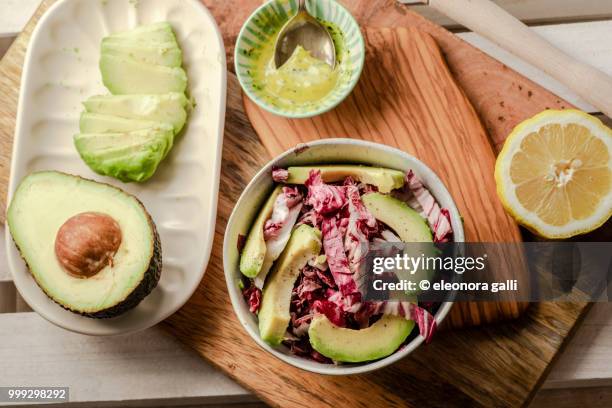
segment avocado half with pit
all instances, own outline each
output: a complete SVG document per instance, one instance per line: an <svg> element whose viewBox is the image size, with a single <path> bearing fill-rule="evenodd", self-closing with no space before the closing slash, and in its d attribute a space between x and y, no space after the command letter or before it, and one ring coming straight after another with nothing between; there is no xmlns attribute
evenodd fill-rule
<svg viewBox="0 0 612 408"><path fill-rule="evenodd" d="M92 318L108 318L117 316L137 306L156 286L160 278L162 266L161 244L154 222L140 201L135 197L113 186L54 171L35 172L23 179L15 192L8 210L7 219L10 232L19 251L35 280L47 296L66 309Z"/></svg>

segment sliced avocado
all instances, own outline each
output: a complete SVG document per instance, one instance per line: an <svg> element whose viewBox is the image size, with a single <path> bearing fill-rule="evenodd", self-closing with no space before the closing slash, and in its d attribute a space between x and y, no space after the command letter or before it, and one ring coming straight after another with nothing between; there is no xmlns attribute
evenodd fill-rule
<svg viewBox="0 0 612 408"><path fill-rule="evenodd" d="M84 133L75 135L75 141L78 145L77 148L82 148L89 151L122 150L132 147L152 143L160 140L164 142L164 157L169 152L173 145L173 129L170 125L161 124L150 128L126 132L88 133Z"/></svg>
<svg viewBox="0 0 612 408"><path fill-rule="evenodd" d="M380 359L393 353L401 346L411 332L414 326L414 321L391 315L384 315L370 327L358 330L349 329L336 326L323 315L317 315L312 320L308 332L311 345L316 351L329 358L336 361L355 363Z"/></svg>
<svg viewBox="0 0 612 408"><path fill-rule="evenodd" d="M167 67L163 66L146 64L129 57L119 57L111 55L102 54L100 61L100 69L103 83L109 90L112 94L161 94L169 92L185 92L187 84L187 76L184 70L178 67Z"/></svg>
<svg viewBox="0 0 612 408"><path fill-rule="evenodd" d="M74 137L74 143L81 157L90 168L99 174L110 176L125 182L134 181L142 182L147 180L153 175L161 161L172 147L173 134L172 128L164 129L148 129L124 133L79 134Z"/></svg>
<svg viewBox="0 0 612 408"><path fill-rule="evenodd" d="M104 318L117 316L133 308L153 290L159 280L162 267L161 244L154 223L141 202L133 196L113 186L54 171L32 173L23 179L14 194L7 213L8 226L14 241L37 284L53 300L66 309L89 317ZM110 262L97 266L102 268L92 276L87 277L74 275L75 271L67 272L66 266L74 266L77 272L90 265L92 251L105 247L108 242L104 235L96 234L86 237L81 236L68 247L58 245L59 232L72 217L90 213L114 220L119 230L120 242ZM70 238L69 234L62 236Z"/></svg>
<svg viewBox="0 0 612 408"><path fill-rule="evenodd" d="M140 42L120 40L106 38L102 41L101 50L101 55L110 55L122 58L131 58L139 62L155 65L160 65L170 67L180 67L182 64L182 53L176 42L171 42L155 44L149 44Z"/></svg>
<svg viewBox="0 0 612 408"><path fill-rule="evenodd" d="M183 93L168 93L160 95L106 95L94 96L90 98L83 103L87 112L108 115L112 115L128 119L132 119L171 123L174 127L176 134L182 129L186 121L187 115L186 109L189 107L189 102Z"/></svg>
<svg viewBox="0 0 612 408"><path fill-rule="evenodd" d="M375 218L386 224L394 230L402 241L406 243L425 242L432 242L432 233L425 219L405 203L389 195L378 193L367 193L362 196L362 200L365 206Z"/></svg>
<svg viewBox="0 0 612 408"><path fill-rule="evenodd" d="M274 346L280 344L287 329L290 319L290 307L291 293L295 282L299 275L301 270L309 260L317 257L321 250L321 233L318 229L302 224L293 231L288 243L280 257L274 265L263 291L261 305L258 315L260 336L267 343Z"/></svg>
<svg viewBox="0 0 612 408"><path fill-rule="evenodd" d="M362 195L362 200L365 206L376 219L386 224L396 232L402 242L410 244L409 250L420 255L435 256L436 250L433 244L433 238L432 233L427 222L424 218L405 203L392 196L379 193L370 193ZM396 276L400 279L410 280L418 283L422 280L428 280L433 276L434 270L430 270L425 268L421 268L415 271L408 271L404 269L400 269L395 271ZM416 294L420 290L410 292Z"/></svg>
<svg viewBox="0 0 612 408"><path fill-rule="evenodd" d="M83 112L80 117L79 127L81 133L86 133L127 132L152 128L165 128L170 127L174 133L173 125L166 123L153 121L121 118L116 116L100 114L95 113Z"/></svg>
<svg viewBox="0 0 612 408"><path fill-rule="evenodd" d="M170 24L166 22L155 23L146 25L142 25L134 29L126 31L114 33L106 38L123 39L128 39L136 41L140 41L154 43L176 42L176 38Z"/></svg>
<svg viewBox="0 0 612 408"><path fill-rule="evenodd" d="M388 193L392 190L403 186L405 176L403 172L385 168L381 168L357 165L320 165L318 166L297 166L288 168L288 179L285 183L292 184L304 184L307 180L311 170L316 169L321 171L322 180L328 183L342 181L349 176L361 182L377 186L380 192L384 193Z"/></svg>
<svg viewBox="0 0 612 408"><path fill-rule="evenodd" d="M260 211L250 230L244 247L241 254L240 263L240 271L246 276L252 278L258 275L262 268L264 261L267 249L263 231L265 222L269 219L273 210L274 203L277 197L282 192L282 186L277 186L272 193Z"/></svg>

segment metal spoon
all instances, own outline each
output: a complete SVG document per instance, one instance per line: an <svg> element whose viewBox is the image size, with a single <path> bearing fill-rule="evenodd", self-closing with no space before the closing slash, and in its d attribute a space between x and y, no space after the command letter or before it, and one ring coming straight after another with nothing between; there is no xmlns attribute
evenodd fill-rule
<svg viewBox="0 0 612 408"><path fill-rule="evenodd" d="M314 57L335 68L336 56L334 44L331 36L327 29L312 16L307 12L305 4L305 0L299 0L297 13L281 28L274 47L274 63L276 69L280 68L292 55L296 47L300 45Z"/></svg>

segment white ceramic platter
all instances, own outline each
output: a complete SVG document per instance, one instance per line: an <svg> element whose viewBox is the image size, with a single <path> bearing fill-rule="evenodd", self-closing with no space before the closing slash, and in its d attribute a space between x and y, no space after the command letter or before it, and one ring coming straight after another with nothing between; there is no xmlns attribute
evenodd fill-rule
<svg viewBox="0 0 612 408"><path fill-rule="evenodd" d="M109 183L136 195L152 215L161 237L163 254L163 271L157 288L135 309L119 317L101 320L82 317L65 310L46 297L28 271L6 229L10 270L20 294L31 307L49 321L72 331L96 335L114 335L145 329L161 321L180 308L189 298L200 282L210 255L215 226L226 94L226 68L224 47L217 25L208 10L197 0L61 0L52 6L41 19L33 34L25 59L18 111L9 189L9 201L21 179L31 172L39 170L57 170ZM189 79L188 89L197 104L191 114L185 131L176 141L173 149L150 180L142 184L126 183L97 175L83 163L73 145L72 138L78 131L78 118L82 109L81 102L92 95L108 93L102 84L98 67L99 47L102 38L110 33L158 21L171 22L183 52L184 65Z"/></svg>

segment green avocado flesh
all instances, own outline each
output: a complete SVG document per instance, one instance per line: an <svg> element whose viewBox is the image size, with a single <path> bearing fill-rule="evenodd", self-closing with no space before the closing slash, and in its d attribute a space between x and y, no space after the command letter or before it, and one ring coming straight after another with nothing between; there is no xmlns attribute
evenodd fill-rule
<svg viewBox="0 0 612 408"><path fill-rule="evenodd" d="M169 93L159 95L104 95L94 96L83 102L84 107L88 113L94 113L108 115L128 119L144 120L169 123L174 127L175 133L178 133L183 127L187 118L187 109L190 103L183 93Z"/></svg>
<svg viewBox="0 0 612 408"><path fill-rule="evenodd" d="M241 254L240 263L240 270L246 277L253 278L258 275L261 270L267 250L266 243L264 237L264 224L270 217L273 210L274 202L282 190L282 186L277 186L272 193L260 211L250 230L244 247Z"/></svg>
<svg viewBox="0 0 612 408"><path fill-rule="evenodd" d="M288 168L288 179L285 183L292 184L304 184L308 178L311 170L315 169L320 170L323 181L327 183L342 181L347 177L351 177L361 182L377 186L381 193L387 193L404 185L404 173L396 170L356 165L321 165L317 166L297 166Z"/></svg>
<svg viewBox="0 0 612 408"><path fill-rule="evenodd" d="M113 95L93 96L83 103L85 109L80 118L80 133L74 137L75 146L86 164L97 173L113 177L125 182L133 181L142 182L152 177L161 162L167 155L174 144L174 136L182 130L186 122L190 103L186 96L187 76L182 67L182 53L170 24L164 22L141 26L129 31L112 34L101 41L100 69L103 83Z"/></svg>
<svg viewBox="0 0 612 408"><path fill-rule="evenodd" d="M294 230L283 252L274 265L263 289L261 305L258 315L260 336L266 343L275 346L280 344L287 329L290 319L290 303L292 290L301 270L309 260L318 256L321 250L321 233L318 229L302 224Z"/></svg>
<svg viewBox="0 0 612 408"><path fill-rule="evenodd" d="M180 67L182 64L182 53L176 42L171 42L156 44L145 44L128 40L119 40L106 38L102 41L101 50L102 55L110 55L122 58L130 58L141 63L171 67Z"/></svg>
<svg viewBox="0 0 612 408"><path fill-rule="evenodd" d="M127 132L152 128L170 126L174 133L173 125L167 123L144 120L127 119L116 116L84 112L81 115L79 125L81 133L106 133Z"/></svg>
<svg viewBox="0 0 612 408"><path fill-rule="evenodd" d="M100 61L100 69L104 85L114 94L160 94L170 92L185 92L187 84L187 77L185 71L179 67L169 67L142 63L130 57L119 57L112 55L102 54Z"/></svg>
<svg viewBox="0 0 612 408"><path fill-rule="evenodd" d="M358 330L338 327L329 321L325 315L318 315L313 318L308 331L310 342L314 350L329 358L336 361L354 363L376 360L387 356L393 353L404 343L414 326L414 321L397 316L385 315L369 327Z"/></svg>
<svg viewBox="0 0 612 408"><path fill-rule="evenodd" d="M388 195L377 193L369 193L362 196L362 200L365 206L375 218L391 227L398 235L401 240L406 243L427 242L432 242L432 233L425 219L404 202Z"/></svg>
<svg viewBox="0 0 612 408"><path fill-rule="evenodd" d="M14 194L7 213L8 226L14 241L36 282L50 298L68 310L90 317L103 318L117 316L134 307L151 292L159 280L162 266L160 241L153 222L143 205L133 196L115 187L63 173L50 171L33 173L23 179ZM63 269L56 256L55 243L58 230L70 218L85 211L106 214L116 221L121 231L121 242L111 264L105 266L96 274L88 278L74 277Z"/></svg>
<svg viewBox="0 0 612 408"><path fill-rule="evenodd" d="M395 231L402 242L410 244L409 250L418 253L418 255L424 254L428 256L434 256L436 252L433 243L433 238L432 233L426 220L419 214L405 203L389 195L377 193L369 193L362 196L362 201L370 213L378 220L384 223ZM419 282L422 280L429 280L435 271L421 268L412 273L404 269L400 269L395 271L396 276L400 279L404 279ZM418 294L418 290L413 292Z"/></svg>
<svg viewBox="0 0 612 408"><path fill-rule="evenodd" d="M140 182L146 180L152 176L160 163L172 147L173 139L173 132L171 127L164 128L153 128L123 133L101 133L79 134L74 137L74 142L78 152L87 165L97 173L113 177L125 182L134 181Z"/></svg>
<svg viewBox="0 0 612 408"><path fill-rule="evenodd" d="M134 29L127 31L114 33L106 38L116 39L138 41L153 43L162 43L171 42L176 43L176 38L173 32L172 27L168 22L160 22L141 26Z"/></svg>

